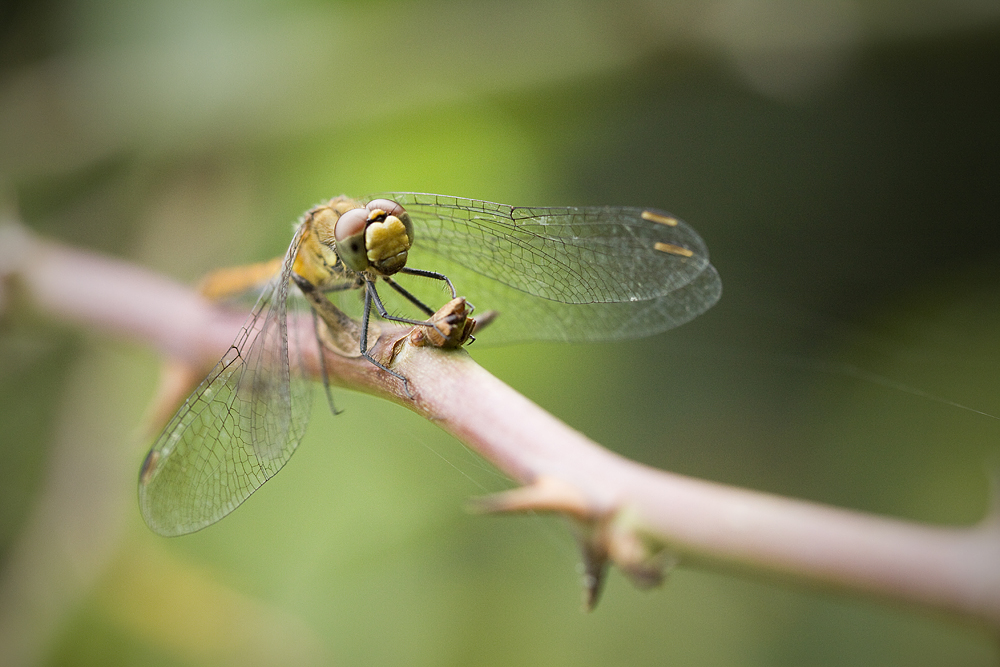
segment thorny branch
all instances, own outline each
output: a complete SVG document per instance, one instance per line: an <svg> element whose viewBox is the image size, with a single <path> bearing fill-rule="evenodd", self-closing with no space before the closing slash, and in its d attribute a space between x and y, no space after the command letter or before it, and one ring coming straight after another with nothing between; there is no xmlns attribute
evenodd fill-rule
<svg viewBox="0 0 1000 667"><path fill-rule="evenodd" d="M585 595L588 606L595 604L607 565L615 564L639 586L655 585L675 562L703 563L761 573L810 585L869 595L949 613L1000 630L1000 520L994 515L969 528L938 527L880 517L708 482L646 467L610 452L559 421L484 371L463 351L413 344L409 330L384 326L374 355L409 379L410 396L400 382L361 358L325 354L331 382L393 400L436 422L520 484L518 488L476 500L472 506L483 512L549 511L567 516L577 531L586 568ZM38 240L18 226L0 227L0 313L10 290L20 290L35 308L59 320L153 346L169 358L185 365L193 377L212 366L231 342L246 315L215 306L190 289L127 263ZM320 376L319 360L312 359L316 378Z"/></svg>

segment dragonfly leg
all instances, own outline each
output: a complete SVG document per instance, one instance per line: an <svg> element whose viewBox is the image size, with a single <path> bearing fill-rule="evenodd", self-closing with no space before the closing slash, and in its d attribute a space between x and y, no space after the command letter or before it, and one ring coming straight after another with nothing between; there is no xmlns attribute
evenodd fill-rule
<svg viewBox="0 0 1000 667"><path fill-rule="evenodd" d="M448 277L441 273L420 269L416 269L407 267L403 267L399 272L402 273L444 281L450 289L452 299L457 298L457 293L452 283ZM407 296L413 300L412 297Z"/></svg>
<svg viewBox="0 0 1000 667"><path fill-rule="evenodd" d="M435 311L425 304L414 295L400 285L395 281L387 277L383 277L384 281L418 308L429 316L433 315Z"/></svg>
<svg viewBox="0 0 1000 667"><path fill-rule="evenodd" d="M319 288L324 294L329 293L358 289L363 286L363 279L358 279L344 282L326 286Z"/></svg>
<svg viewBox="0 0 1000 667"><path fill-rule="evenodd" d="M340 414L340 411L335 406L332 394L326 362L325 350L326 346L320 338L318 322L319 316L316 310L312 308L313 327L319 353L322 381L329 408L334 415Z"/></svg>
<svg viewBox="0 0 1000 667"><path fill-rule="evenodd" d="M434 318L435 312L418 298L395 281L387 276L383 276L383 280L389 284L393 289L402 295L431 318L430 321L420 323L432 327L445 339L450 339L448 333L441 328L439 321ZM448 278L442 274L420 270L404 270L406 273L443 280L447 283L452 293L452 299L457 298L455 289ZM467 309L463 311L465 317L474 311L474 306L466 301ZM475 339L469 334L467 340L471 342ZM381 316L386 316L380 312Z"/></svg>
<svg viewBox="0 0 1000 667"><path fill-rule="evenodd" d="M362 325L362 333L360 341L360 351L362 356L379 368L404 382L404 386L408 394L410 394L408 380L402 375L388 368L372 357L368 350L367 337L372 303L374 302L380 315L385 319L407 322L412 321L399 318L389 317L376 292L372 282L366 282L365 289L365 298ZM418 321L413 323L424 324Z"/></svg>
<svg viewBox="0 0 1000 667"><path fill-rule="evenodd" d="M352 355L352 350L357 349L357 342L361 333L357 322L330 302L321 290L307 280L293 273L292 278L311 306L313 311L327 325L326 329L329 335L329 344L343 354Z"/></svg>
<svg viewBox="0 0 1000 667"><path fill-rule="evenodd" d="M330 302L321 290L307 280L293 273L292 278L313 308L314 315L323 320L335 347L346 352L349 348L359 344L361 356L379 368L404 382L407 393L410 394L408 380L400 374L388 368L375 359L368 351L368 337L372 297L375 287L366 281L365 305L360 332L357 322ZM380 313L385 310L375 293L374 300ZM328 384L325 363L323 364L324 386ZM328 400L333 411L337 413L328 390ZM322 356L325 346L322 340L318 340ZM417 324L426 324L418 321Z"/></svg>
<svg viewBox="0 0 1000 667"><path fill-rule="evenodd" d="M377 292L373 280L366 282L366 308L374 304L376 310L381 318L386 320L391 321L418 326L433 326L433 324L425 320L419 320L391 315L384 306ZM413 302L430 315L433 315L434 312L418 301ZM409 294L400 287L396 288L405 296ZM365 319L367 322L367 313Z"/></svg>
<svg viewBox="0 0 1000 667"><path fill-rule="evenodd" d="M372 299L382 319L421 326L431 327L436 330L443 340L450 339L449 334L442 329L439 322L434 319L435 312L422 302L414 295L390 278L383 276L383 280L423 311L431 318L427 321L396 317L389 314L382 304L373 283L371 287L373 292Z"/></svg>
<svg viewBox="0 0 1000 667"><path fill-rule="evenodd" d="M457 292L452 282L445 274L419 269L414 269L405 267L399 271L402 273L439 280L446 283L451 293L453 299L457 298ZM413 295L389 278L383 277L390 285L418 307L429 315L433 315L433 311L429 308ZM466 301L469 315L475 311L475 305Z"/></svg>

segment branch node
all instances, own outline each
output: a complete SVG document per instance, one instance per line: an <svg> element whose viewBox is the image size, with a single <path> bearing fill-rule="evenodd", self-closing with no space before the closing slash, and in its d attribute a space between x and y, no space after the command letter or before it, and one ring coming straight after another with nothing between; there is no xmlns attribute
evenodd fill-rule
<svg viewBox="0 0 1000 667"><path fill-rule="evenodd" d="M560 479L549 476L541 476L529 485L474 499L470 503L471 510L484 513L543 512L558 512L571 519L582 557L581 570L583 581L585 609L592 610L597 603L609 564L614 563L639 589L647 589L661 584L667 572L677 564L677 558L668 552L664 544L642 529L639 517L629 508L617 508L610 511L600 511L574 486Z"/></svg>
<svg viewBox="0 0 1000 667"><path fill-rule="evenodd" d="M664 543L640 528L640 522L633 511L627 508L618 511L608 525L607 532L608 551L611 559L629 578L635 586L641 589L647 589L660 585L666 576L678 563L677 556L669 552Z"/></svg>
<svg viewBox="0 0 1000 667"><path fill-rule="evenodd" d="M667 572L677 565L678 559L666 549L666 545L641 529L639 519L630 508L619 508L600 517L586 521L578 519L574 522L576 536L581 549L585 608L589 611L596 606L608 565L615 564L637 588L648 589L661 584Z"/></svg>

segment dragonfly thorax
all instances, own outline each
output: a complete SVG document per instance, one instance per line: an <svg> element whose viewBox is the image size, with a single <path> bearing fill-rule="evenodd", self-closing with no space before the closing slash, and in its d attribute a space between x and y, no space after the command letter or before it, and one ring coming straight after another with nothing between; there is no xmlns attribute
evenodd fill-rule
<svg viewBox="0 0 1000 667"><path fill-rule="evenodd" d="M352 278L346 274L343 264L335 250L334 227L342 212L331 203L315 207L307 212L302 223L301 237L294 262L293 270L298 275L319 288L332 287Z"/></svg>

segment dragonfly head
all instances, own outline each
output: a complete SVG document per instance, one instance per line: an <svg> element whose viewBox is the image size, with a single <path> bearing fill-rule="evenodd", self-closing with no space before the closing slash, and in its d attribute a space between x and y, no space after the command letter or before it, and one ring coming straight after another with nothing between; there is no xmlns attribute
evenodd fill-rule
<svg viewBox="0 0 1000 667"><path fill-rule="evenodd" d="M368 203L364 208L351 209L342 214L336 224L334 231L337 252L344 264L356 272L363 272L370 269L381 275L392 275L404 267L413 238L413 227L408 213L397 203L383 198Z"/></svg>

